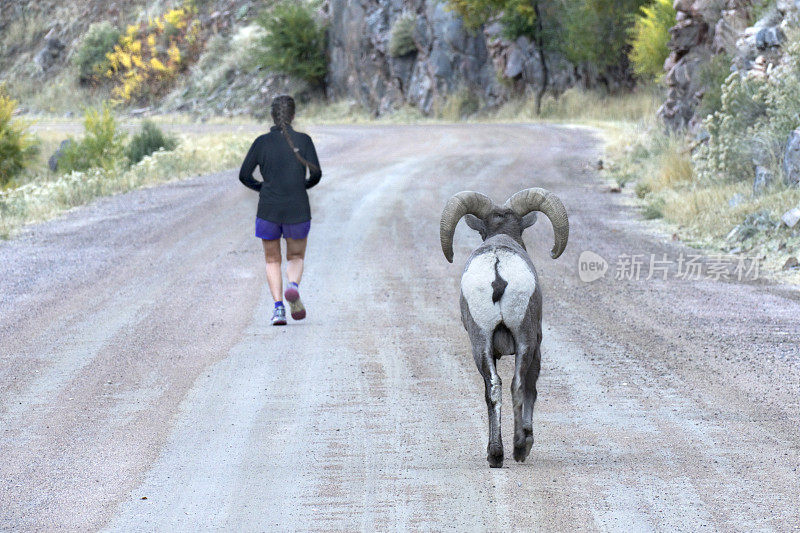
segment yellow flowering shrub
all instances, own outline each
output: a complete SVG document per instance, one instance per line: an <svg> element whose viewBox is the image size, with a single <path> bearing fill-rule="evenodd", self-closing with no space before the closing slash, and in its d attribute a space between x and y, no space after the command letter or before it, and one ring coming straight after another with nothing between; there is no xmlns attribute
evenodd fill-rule
<svg viewBox="0 0 800 533"><path fill-rule="evenodd" d="M127 103L133 101L146 100L163 94L175 80L178 74L199 56L199 43L200 23L197 17L197 9L192 0L188 0L180 7L172 9L160 16L138 25L130 25L120 37L113 50L107 54L108 64L105 76L113 81L112 97L116 103Z"/></svg>
<svg viewBox="0 0 800 533"><path fill-rule="evenodd" d="M28 132L27 124L13 117L17 107L17 101L11 98L6 91L4 83L0 83L0 190L12 184L16 176L29 166L39 149L38 140Z"/></svg>

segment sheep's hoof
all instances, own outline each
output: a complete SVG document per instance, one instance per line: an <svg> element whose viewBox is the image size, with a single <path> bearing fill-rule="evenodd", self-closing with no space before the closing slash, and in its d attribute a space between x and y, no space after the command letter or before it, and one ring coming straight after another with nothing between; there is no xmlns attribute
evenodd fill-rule
<svg viewBox="0 0 800 533"><path fill-rule="evenodd" d="M503 464L504 454L502 446L493 446L490 444L487 449L487 459L491 468L501 468Z"/></svg>
<svg viewBox="0 0 800 533"><path fill-rule="evenodd" d="M516 438L515 441L513 454L515 461L520 462L524 462L529 454L533 443L533 435L528 435L524 437L524 442L519 442Z"/></svg>

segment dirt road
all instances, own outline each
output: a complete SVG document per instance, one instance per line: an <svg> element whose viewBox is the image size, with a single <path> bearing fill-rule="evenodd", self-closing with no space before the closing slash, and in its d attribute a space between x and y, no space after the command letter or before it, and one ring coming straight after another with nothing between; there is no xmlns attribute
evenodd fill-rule
<svg viewBox="0 0 800 533"><path fill-rule="evenodd" d="M191 179L98 201L0 246L0 530L237 531L304 530L446 530L785 531L800 527L800 302L797 290L760 282L678 278L674 263L665 279L615 279L616 260L625 254L676 258L697 252L652 235L619 195L605 194L588 164L596 159L597 142L590 131L550 126L456 126L330 127L313 129L325 174L322 183L311 192L313 220L303 291L310 318L282 329L267 326L271 309L259 243L252 235L256 195L239 184L233 171ZM511 460L510 357L502 360L506 465L491 471L485 458L487 420L483 391L458 314L459 269L480 238L462 223L456 234L456 265L445 262L438 244L438 221L444 200L461 189L482 190L499 201L526 186L543 186L559 194L571 215L571 243L559 261L549 259L553 233L544 219L525 235L543 286L545 322L542 375L534 418L535 443L527 464ZM589 249L610 262L606 276L590 284L578 279L578 256Z"/></svg>

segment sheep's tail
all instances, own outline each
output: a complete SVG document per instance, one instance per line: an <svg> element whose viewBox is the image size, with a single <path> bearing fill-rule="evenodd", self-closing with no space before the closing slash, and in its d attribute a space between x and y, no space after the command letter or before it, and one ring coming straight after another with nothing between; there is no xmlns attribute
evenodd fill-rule
<svg viewBox="0 0 800 533"><path fill-rule="evenodd" d="M495 279L491 284L493 289L492 298L492 302L497 303L501 299L508 284L505 280L501 278L498 270L499 258L496 258L494 267L495 271Z"/></svg>

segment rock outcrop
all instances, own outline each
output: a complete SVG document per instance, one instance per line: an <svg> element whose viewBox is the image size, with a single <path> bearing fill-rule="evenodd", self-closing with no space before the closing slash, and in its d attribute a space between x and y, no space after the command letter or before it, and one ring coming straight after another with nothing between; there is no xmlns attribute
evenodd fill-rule
<svg viewBox="0 0 800 533"><path fill-rule="evenodd" d="M44 39L44 47L38 52L34 58L35 62L42 72L47 72L57 63L63 59L66 46L56 35L52 29Z"/></svg>
<svg viewBox="0 0 800 533"><path fill-rule="evenodd" d="M495 76L484 36L468 33L459 18L446 10L443 3L435 2L394 0L382 2L363 0L331 0L329 7L330 18L329 41L330 62L329 66L328 93L333 98L352 98L381 114L406 103L417 106L426 113L430 112L436 99L460 88L465 88L483 95L490 104L506 91ZM404 15L416 18L415 40L417 52L398 57L391 57L388 46L393 23Z"/></svg>
<svg viewBox="0 0 800 533"><path fill-rule="evenodd" d="M783 163L784 181L786 185L795 186L800 185L800 128L793 130L788 139L784 154Z"/></svg>
<svg viewBox="0 0 800 533"><path fill-rule="evenodd" d="M674 5L677 12L675 26L670 30L671 38L668 45L671 52L665 63L666 81L668 88L667 100L658 111L659 115L669 127L676 129L695 126L699 120L695 115L695 110L703 96L703 88L697 75L699 67L715 54L724 53L735 53L737 40L742 31L746 28L751 14L750 0L675 0Z"/></svg>
<svg viewBox="0 0 800 533"><path fill-rule="evenodd" d="M527 38L506 39L499 24L489 23L479 31L467 30L458 15L449 11L444 0L322 0L320 15L329 21L328 41L329 63L326 92L333 99L350 101L379 115L409 104L428 114L436 112L451 94L467 92L470 102L479 102L481 106L494 107L512 98L534 94L542 84L544 69L537 46ZM105 1L97 0L43 0L39 2L0 0L0 27L3 31L26 20L37 23L26 44L0 43L0 79L34 73L44 82L55 78L66 68L91 22L108 21L121 28L164 6L154 7L147 0ZM193 72L183 78L168 97L153 105L162 110L230 114L262 112L271 95L278 91L290 91L302 97L314 91L290 80L253 67L244 60L238 64L215 67L212 77ZM206 0L198 3L203 38L233 39L244 28L254 26L257 14L270 4L251 0ZM589 88L600 85L615 91L633 80L627 71L599 73L571 63L555 52L545 54L549 91L558 93L576 85ZM414 50L396 57L388 50L393 27L400 18L414 19Z"/></svg>
<svg viewBox="0 0 800 533"><path fill-rule="evenodd" d="M669 45L671 52L665 63L666 82L668 87L667 100L658 111L659 115L670 128L695 130L704 117L695 116L695 111L703 96L704 87L698 75L700 66L707 62L713 55L724 54L731 58L732 69L746 75L767 76L772 68L782 62L787 25L796 24L800 7L800 0L779 0L771 7L762 12L758 20L751 24L755 14L754 0L675 0L674 5L677 12L676 25L670 30L671 38Z"/></svg>
<svg viewBox="0 0 800 533"><path fill-rule="evenodd" d="M495 106L513 96L531 91L542 83L542 66L536 46L524 37L513 41L503 38L499 24L490 24L481 32L472 32L465 28L459 17L446 9L444 2L432 0L330 0L324 8L330 20L328 96L335 99L353 99L380 115L408 103L428 114L451 93L465 89L478 96L485 106ZM559 91L580 83L591 84L590 76L579 73L575 66L555 54L548 54L546 60L549 72L549 88ZM411 16L416 20L415 42L417 51L398 57L392 57L388 50L392 28L398 19Z"/></svg>

